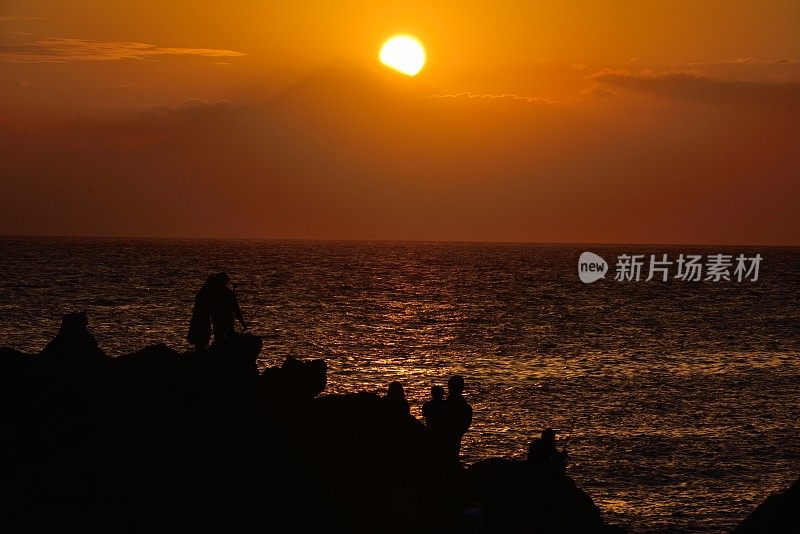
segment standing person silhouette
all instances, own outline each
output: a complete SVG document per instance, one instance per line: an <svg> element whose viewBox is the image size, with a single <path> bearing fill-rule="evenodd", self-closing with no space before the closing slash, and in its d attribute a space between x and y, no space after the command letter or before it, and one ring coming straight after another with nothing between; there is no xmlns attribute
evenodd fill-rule
<svg viewBox="0 0 800 534"><path fill-rule="evenodd" d="M410 414L410 406L405 396L404 389L400 382L394 381L388 385L386 396L385 394L384 399L392 413L401 417L402 418L407 418Z"/></svg>
<svg viewBox="0 0 800 534"><path fill-rule="evenodd" d="M187 336L187 341L194 346L195 352L203 350L207 348L210 342L211 334L210 309L210 293L215 282L216 275L211 275L204 283L196 295Z"/></svg>
<svg viewBox="0 0 800 534"><path fill-rule="evenodd" d="M448 406L444 398L445 394L445 390L442 386L436 385L431 388L431 399L425 402L422 407L422 414L424 418L426 426L430 434L435 451L440 458L446 459L449 455L450 444L448 428L448 414L447 410Z"/></svg>
<svg viewBox="0 0 800 534"><path fill-rule="evenodd" d="M214 341L219 342L231 337L235 332L235 320L239 321L244 331L248 328L244 319L235 294L227 285L231 278L224 272L220 272L209 277L197 294L187 339L195 346L195 350L201 350L207 347L213 328Z"/></svg>
<svg viewBox="0 0 800 534"><path fill-rule="evenodd" d="M244 319L235 294L233 290L227 285L231 278L224 271L215 275L217 281L211 288L209 305L211 322L213 329L214 338L215 342L223 340L232 336L235 332L235 320L239 321L243 330L247 330L247 325Z"/></svg>
<svg viewBox="0 0 800 534"><path fill-rule="evenodd" d="M427 428L432 431L437 431L441 429L443 416L446 406L444 398L445 394L445 390L442 386L436 385L431 388L431 399L425 402L422 407L422 412Z"/></svg>
<svg viewBox="0 0 800 534"><path fill-rule="evenodd" d="M448 393L446 401L446 417L447 421L446 428L446 454L452 460L458 463L462 437L467 431L471 425L473 414L473 409L465 399L463 393L465 385L464 378L458 375L453 375L448 381Z"/></svg>

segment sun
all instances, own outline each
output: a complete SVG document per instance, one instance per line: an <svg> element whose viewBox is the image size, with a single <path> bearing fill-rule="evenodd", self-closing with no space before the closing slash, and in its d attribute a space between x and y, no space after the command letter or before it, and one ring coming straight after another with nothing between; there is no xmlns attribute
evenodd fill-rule
<svg viewBox="0 0 800 534"><path fill-rule="evenodd" d="M379 57L381 63L408 76L415 76L421 71L425 64L426 60L426 55L425 50L421 43L415 38L409 35L396 35L387 40L381 47Z"/></svg>

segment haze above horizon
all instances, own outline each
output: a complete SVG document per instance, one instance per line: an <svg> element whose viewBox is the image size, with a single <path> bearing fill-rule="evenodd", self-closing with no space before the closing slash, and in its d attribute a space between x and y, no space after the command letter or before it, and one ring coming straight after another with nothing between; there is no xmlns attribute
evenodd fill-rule
<svg viewBox="0 0 800 534"><path fill-rule="evenodd" d="M653 2L639 6L615 2L477 2L468 10L443 2L308 2L301 5L243 2L234 10L204 1L187 6L148 1L105 6L83 0L69 4L35 0L4 3L0 10L0 226L0 234L181 236L185 237L571 243L694 243L800 245L800 125L800 42L796 35L800 6L795 1ZM413 79L388 69L377 61L380 44L396 34L414 34L426 48L426 67Z"/></svg>

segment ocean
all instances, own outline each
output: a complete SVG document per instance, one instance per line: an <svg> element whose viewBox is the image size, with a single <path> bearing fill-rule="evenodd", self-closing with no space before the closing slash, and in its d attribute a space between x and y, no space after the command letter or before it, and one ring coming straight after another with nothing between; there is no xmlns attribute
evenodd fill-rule
<svg viewBox="0 0 800 534"><path fill-rule="evenodd" d="M87 309L92 332L108 355L121 355L158 342L187 351L186 332L195 293L209 273L225 269L237 284L237 295L252 332L265 337L259 368L280 364L286 357L325 358L329 367L328 392L383 391L392 380L401 381L416 416L431 387L458 373L466 378L466 395L475 410L474 426L464 438L463 456L466 463L491 456L524 457L528 442L548 426L559 430L559 439L569 436L569 473L600 507L607 519L637 532L729 532L770 493L786 487L800 475L800 362L800 252L799 248L376 242L236 241L0 237L0 344L36 353L55 335L63 313ZM620 254L717 255L762 255L758 281L645 282L647 264L639 281L613 281L614 264ZM611 264L611 275L590 285L580 282L576 262L583 251L596 252Z"/></svg>

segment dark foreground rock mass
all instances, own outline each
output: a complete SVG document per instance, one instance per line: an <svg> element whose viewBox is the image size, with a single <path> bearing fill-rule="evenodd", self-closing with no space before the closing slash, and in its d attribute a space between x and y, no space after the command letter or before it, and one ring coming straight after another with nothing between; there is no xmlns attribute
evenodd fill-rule
<svg viewBox="0 0 800 534"><path fill-rule="evenodd" d="M735 529L734 534L787 534L800 532L800 478L788 488L782 492L769 497L762 503Z"/></svg>
<svg viewBox="0 0 800 534"><path fill-rule="evenodd" d="M575 485L572 479L559 473L538 469L526 461L496 458L476 462L467 469L467 480L468 502L482 503L484 530L492 532L625 532L624 529L617 529L604 525L600 511L588 495ZM521 531L518 526L525 526Z"/></svg>
<svg viewBox="0 0 800 534"><path fill-rule="evenodd" d="M125 356L110 359L99 349L81 314L67 316L56 338L37 356L0 348L0 532L235 532L256 530L270 532L617 532L604 524L591 499L564 476L546 480L529 471L524 463L495 460L480 462L467 469L439 459L424 426L371 393L319 396L326 384L326 366L322 360L305 362L292 359L259 375L255 363L261 348L261 338L243 334L200 353L182 354L159 344Z"/></svg>

